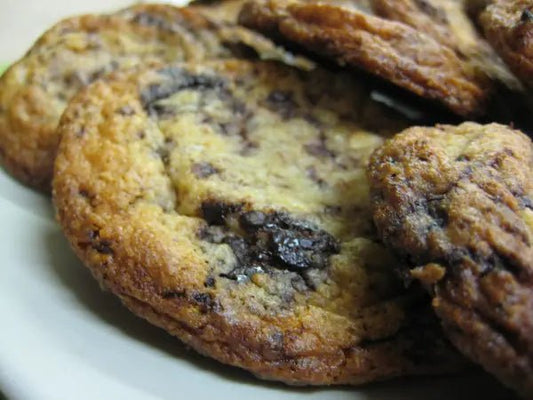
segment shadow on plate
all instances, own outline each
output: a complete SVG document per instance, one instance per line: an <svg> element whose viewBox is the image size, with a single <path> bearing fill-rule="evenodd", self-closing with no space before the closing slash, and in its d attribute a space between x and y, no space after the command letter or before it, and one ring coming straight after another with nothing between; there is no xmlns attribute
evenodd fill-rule
<svg viewBox="0 0 533 400"><path fill-rule="evenodd" d="M461 376L410 378L397 379L387 382L370 384L360 388L340 387L322 388L290 387L280 383L263 381L240 369L220 364L189 349L169 334L137 317L127 310L116 297L107 292L103 292L87 270L76 257L59 229L48 232L46 244L50 258L49 264L59 281L72 292L77 300L103 322L117 328L124 334L158 351L187 362L197 368L238 384L251 385L289 394L316 395L320 398L321 391L324 395L335 389L342 398L349 398L351 394L359 400L410 400L421 398L421 393L425 393L433 400L483 398L487 400L510 400L515 398L512 393L499 384L495 379L482 371L476 370Z"/></svg>
<svg viewBox="0 0 533 400"><path fill-rule="evenodd" d="M188 361L198 368L221 376L226 379L241 383L281 388L304 393L320 390L315 388L288 387L279 383L262 381L255 378L249 373L238 368L220 364L189 349L178 340L161 329L150 324L135 315L122 305L119 299L110 293L103 291L87 269L83 266L71 249L59 229L50 232L47 239L47 246L50 258L49 264L59 281L71 291L79 302L105 323L113 326L128 336L148 346L177 358Z"/></svg>

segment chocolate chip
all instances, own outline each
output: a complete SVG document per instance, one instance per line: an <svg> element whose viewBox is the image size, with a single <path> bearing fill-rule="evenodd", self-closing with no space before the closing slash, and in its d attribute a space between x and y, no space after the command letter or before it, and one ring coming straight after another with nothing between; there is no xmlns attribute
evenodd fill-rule
<svg viewBox="0 0 533 400"><path fill-rule="evenodd" d="M524 9L521 15L521 21L526 23L527 22L533 22L533 12L526 8L527 9Z"/></svg>
<svg viewBox="0 0 533 400"><path fill-rule="evenodd" d="M239 213L242 207L215 203L204 203L202 210L205 219L212 225L220 225L216 227L211 226L203 229L199 235L202 240L207 240L213 243L225 243L230 247L235 256L237 263L232 272L220 275L230 279L238 280L246 278L255 273L262 273L273 268L301 273L308 269L323 269L327 267L330 256L339 252L339 247L335 239L328 233L316 227L307 221L297 220L284 213L275 212L269 213L254 211ZM236 233L227 226L223 226L230 215L238 218L239 226L246 234Z"/></svg>
<svg viewBox="0 0 533 400"><path fill-rule="evenodd" d="M225 222L227 216L235 212L242 207L238 205L229 205L225 203L213 200L203 202L201 206L201 210L203 219L207 221L208 224L213 225L223 225Z"/></svg>
<svg viewBox="0 0 533 400"><path fill-rule="evenodd" d="M216 282L214 277L209 277L205 280L204 285L207 288L213 288L215 286L215 282Z"/></svg>
<svg viewBox="0 0 533 400"><path fill-rule="evenodd" d="M201 304L207 304L211 301L211 297L209 294L205 293L194 293L192 297L195 301Z"/></svg>
<svg viewBox="0 0 533 400"><path fill-rule="evenodd" d="M140 94L141 101L145 110L150 113L150 111L157 115L157 109L154 108L154 103L158 101L169 97L182 90L193 89L202 91L207 90L220 90L225 87L225 81L220 77L202 74L195 75L182 68L173 66L161 69L157 72L165 79L159 83L155 83L142 90Z"/></svg>
<svg viewBox="0 0 533 400"><path fill-rule="evenodd" d="M211 164L207 162L200 162L198 163L194 163L191 168L191 172L198 178L200 179L204 179L212 175L219 173L219 170L217 169Z"/></svg>
<svg viewBox="0 0 533 400"><path fill-rule="evenodd" d="M101 254L110 255L114 253L113 249L111 247L111 242L107 240L102 240L100 241L95 242L92 244L92 248Z"/></svg>
<svg viewBox="0 0 533 400"><path fill-rule="evenodd" d="M280 230L272 233L271 250L274 256L289 270L304 270L310 268L324 268L327 264L327 258L338 251L337 245L330 238L332 237L323 236L312 233L304 233Z"/></svg>
<svg viewBox="0 0 533 400"><path fill-rule="evenodd" d="M201 311L205 313L206 312L218 309L218 305L215 300L214 300L210 294L206 293L196 292L198 293L193 293L192 298L200 307Z"/></svg>
<svg viewBox="0 0 533 400"><path fill-rule="evenodd" d="M166 291L162 293L162 297L165 299L170 299L185 298L186 296L185 292L183 291Z"/></svg>
<svg viewBox="0 0 533 400"><path fill-rule="evenodd" d="M247 264L251 262L253 258L250 246L248 242L244 238L236 236L229 236L225 238L224 243L228 244L232 250L239 264Z"/></svg>

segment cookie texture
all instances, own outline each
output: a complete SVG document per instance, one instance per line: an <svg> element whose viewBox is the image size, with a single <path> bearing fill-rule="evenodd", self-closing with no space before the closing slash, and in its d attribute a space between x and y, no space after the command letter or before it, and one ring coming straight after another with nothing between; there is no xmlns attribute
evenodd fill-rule
<svg viewBox="0 0 533 400"><path fill-rule="evenodd" d="M528 88L533 88L533 2L530 0L496 0L480 15L480 22L487 38L501 56L507 63L511 69L521 80Z"/></svg>
<svg viewBox="0 0 533 400"><path fill-rule="evenodd" d="M373 155L368 171L375 223L385 243L395 249L407 266L402 272L408 280L417 279L434 295L433 306L453 343L464 353L527 398L533 397L533 182L533 150L531 140L520 132L498 124L483 125L465 123L459 126L438 126L434 128L411 128L389 141Z"/></svg>
<svg viewBox="0 0 533 400"><path fill-rule="evenodd" d="M366 86L348 76L321 71L305 72L279 64L227 60L209 65L186 64L119 75L112 80L96 82L74 98L59 124L63 137L55 165L54 200L59 220L73 248L103 286L118 296L132 311L173 334L198 351L220 361L246 369L263 378L294 384L357 384L403 375L424 374L456 369L462 361L447 345L418 291L407 291L391 271L397 260L378 243L369 211L369 193L364 169L371 152L405 123L371 100Z"/></svg>
<svg viewBox="0 0 533 400"><path fill-rule="evenodd" d="M191 6L196 8L213 20L225 23L236 23L237 21L239 12L246 0L197 0L190 3Z"/></svg>
<svg viewBox="0 0 533 400"><path fill-rule="evenodd" d="M459 0L374 0L372 4L374 10L379 16L404 23L433 38L443 45L453 50L464 63L483 79L483 76L491 78L491 84L501 83L503 87L522 92L522 86L487 42L482 38L467 12L465 1Z"/></svg>
<svg viewBox="0 0 533 400"><path fill-rule="evenodd" d="M58 121L69 100L81 87L118 69L134 67L140 64L160 63L183 60L198 61L203 59L237 57L255 57L264 52L265 57L284 58L285 53L277 50L270 41L242 27L218 27L194 10L163 5L137 5L112 15L89 15L71 18L60 22L43 35L22 59L6 71L0 79L0 158L6 169L23 182L33 187L49 192L56 149L60 138L56 131Z"/></svg>
<svg viewBox="0 0 533 400"><path fill-rule="evenodd" d="M464 116L472 116L482 114L490 93L490 80L462 61L452 49L443 45L430 36L403 23L384 19L359 10L325 3L309 3L298 1L270 0L271 1L250 2L245 5L240 15L240 22L246 26L255 29L280 42L287 42L301 46L310 52L326 58L331 58L341 65L360 68L391 82L420 96L439 102L458 114Z"/></svg>

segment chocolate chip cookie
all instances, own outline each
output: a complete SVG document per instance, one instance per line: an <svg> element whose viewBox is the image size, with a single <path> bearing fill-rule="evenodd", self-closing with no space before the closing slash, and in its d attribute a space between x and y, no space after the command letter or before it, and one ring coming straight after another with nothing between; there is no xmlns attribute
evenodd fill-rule
<svg viewBox="0 0 533 400"><path fill-rule="evenodd" d="M368 174L370 182L374 219L379 232L385 243L395 249L406 264L403 273L408 280L414 279L422 282L434 296L433 305L453 343L464 353L527 398L533 397L533 148L531 140L520 132L498 124L483 125L465 123L459 126L438 126L434 128L411 128L388 142L373 155Z"/></svg>
<svg viewBox="0 0 533 400"><path fill-rule="evenodd" d="M263 378L295 384L357 384L394 377L454 370L462 361L446 344L426 307L430 304L416 291L406 290L391 271L397 261L377 240L371 217L365 167L371 152L406 122L370 99L369 91L361 82L346 75L321 71L305 72L281 64L239 61L223 61L207 65L185 64L116 75L113 79L97 81L76 96L63 116L59 129L63 138L55 164L54 201L62 227L74 249L102 285L117 295L130 310L173 334L198 351L220 361L246 369Z"/></svg>
<svg viewBox="0 0 533 400"><path fill-rule="evenodd" d="M479 73L490 77L497 83L501 83L504 87L519 91L523 89L518 81L491 47L481 36L468 14L463 0L374 0L372 3L374 10L379 16L404 23L432 37L440 43L453 50L462 61Z"/></svg>
<svg viewBox="0 0 533 400"><path fill-rule="evenodd" d="M5 72L0 79L0 158L5 167L22 182L45 191L49 191L52 174L53 161L60 136L56 132L57 123L70 98L83 86L115 70L147 63L234 57L264 56L274 58L285 58L285 53L277 50L270 41L242 27L225 27L221 29L194 10L163 5L138 5L111 15L89 15L71 18L60 22L43 35L22 59Z"/></svg>
<svg viewBox="0 0 533 400"><path fill-rule="evenodd" d="M468 63L464 63L452 49L440 43L430 36L405 24L378 17L362 11L325 3L316 2L308 3L301 1L268 0L246 3L240 15L240 23L257 30L278 41L292 43L322 57L331 58L341 65L360 68L387 80L422 97L439 102L458 114L464 116L472 116L482 114L491 89L490 80L485 74L481 74Z"/></svg>
<svg viewBox="0 0 533 400"><path fill-rule="evenodd" d="M530 88L533 88L533 2L530 0L496 0L481 14L480 21L487 38L516 75L520 78L522 82Z"/></svg>

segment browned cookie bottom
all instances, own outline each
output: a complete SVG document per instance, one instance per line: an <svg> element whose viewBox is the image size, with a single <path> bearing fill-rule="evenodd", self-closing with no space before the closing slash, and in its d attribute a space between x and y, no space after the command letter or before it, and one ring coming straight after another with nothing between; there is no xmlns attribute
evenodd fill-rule
<svg viewBox="0 0 533 400"><path fill-rule="evenodd" d="M240 22L246 26L259 31L279 42L298 46L315 55L335 61L340 65L364 70L424 98L433 100L462 116L476 116L482 114L491 91L491 83L489 78L467 63L463 62L453 50L424 32L420 32L408 25L378 17L365 10L359 10L321 2L316 3L300 1L268 0L246 3L240 15Z"/></svg>

